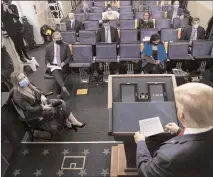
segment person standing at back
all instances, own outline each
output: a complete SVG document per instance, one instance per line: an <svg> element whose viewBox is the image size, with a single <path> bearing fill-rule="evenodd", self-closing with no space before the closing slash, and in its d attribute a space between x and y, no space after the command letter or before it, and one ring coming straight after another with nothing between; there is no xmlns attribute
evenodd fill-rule
<svg viewBox="0 0 213 177"><path fill-rule="evenodd" d="M171 24L173 24L173 20L174 18L178 18L183 19L184 17L184 13L183 8L182 10L179 6L179 1L175 1L172 8L168 11L168 18L172 19L171 22Z"/></svg>
<svg viewBox="0 0 213 177"><path fill-rule="evenodd" d="M103 20L103 27L101 28L97 31L96 40L98 42L114 43L118 43L119 41L118 33L117 29L111 26L110 25L110 21L108 20Z"/></svg>
<svg viewBox="0 0 213 177"><path fill-rule="evenodd" d="M137 145L137 153L136 158L139 177L212 177L213 173L213 102L212 104L213 96L213 88L200 83L187 83L176 88L174 92L176 101L177 111L177 115L179 120L185 128L181 129L174 123L170 123L166 126L166 130L173 134L180 135L162 143L152 156L147 147L143 134L136 132L134 137Z"/></svg>

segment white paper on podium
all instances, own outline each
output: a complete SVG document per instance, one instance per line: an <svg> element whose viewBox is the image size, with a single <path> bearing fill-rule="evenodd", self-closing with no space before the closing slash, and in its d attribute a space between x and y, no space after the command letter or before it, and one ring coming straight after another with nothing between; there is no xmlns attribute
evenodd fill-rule
<svg viewBox="0 0 213 177"><path fill-rule="evenodd" d="M143 133L144 136L147 137L161 133L165 132L164 131L164 129L163 128L159 117L155 117L153 118L149 118L142 120L139 121L140 132Z"/></svg>
<svg viewBox="0 0 213 177"><path fill-rule="evenodd" d="M146 36L145 37L143 40L144 41L150 41L150 38L152 37Z"/></svg>

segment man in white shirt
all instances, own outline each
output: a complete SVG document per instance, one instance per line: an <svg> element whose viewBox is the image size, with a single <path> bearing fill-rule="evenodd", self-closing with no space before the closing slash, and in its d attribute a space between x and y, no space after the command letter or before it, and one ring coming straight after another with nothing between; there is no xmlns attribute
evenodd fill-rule
<svg viewBox="0 0 213 177"><path fill-rule="evenodd" d="M112 20L118 20L119 18L119 13L115 11L112 10L112 7L109 3L106 9L106 12L102 13L102 20L107 20L105 19Z"/></svg>
<svg viewBox="0 0 213 177"><path fill-rule="evenodd" d="M179 134L179 135L165 142L163 142L153 156L150 153L147 147L143 134L136 132L134 137L137 145L137 166L139 174L139 177L195 177L212 177L213 167L213 88L200 83L188 83L175 88L175 96L177 108L177 117L185 129L181 129L174 123L170 123L165 126L166 130L173 134Z"/></svg>
<svg viewBox="0 0 213 177"><path fill-rule="evenodd" d="M52 74L56 82L57 89L56 91L58 98L62 97L63 96L69 96L69 93L66 87L65 86L64 80L66 75L68 74L69 68L69 64L72 59L71 53L69 48L68 44L63 42L62 39L60 32L54 32L52 36L53 40L53 44L52 42L46 49L45 60L46 65L47 63L47 67Z"/></svg>

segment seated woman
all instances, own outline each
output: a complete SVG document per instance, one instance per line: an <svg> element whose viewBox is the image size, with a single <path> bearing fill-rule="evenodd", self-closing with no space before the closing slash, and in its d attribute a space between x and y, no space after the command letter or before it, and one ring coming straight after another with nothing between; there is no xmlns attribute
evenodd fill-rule
<svg viewBox="0 0 213 177"><path fill-rule="evenodd" d="M60 117L61 121L59 121L64 123L63 127L73 128L76 132L78 128L82 128L87 124L79 122L72 113L70 108L65 102L61 100L61 104L57 106L54 106L53 103L60 102L60 100L48 99L42 93L39 89L32 84L30 82L27 77L23 73L15 71L11 75L11 79L13 86L13 99L17 106L21 108L25 115L27 119L37 118L38 117L42 117L41 123L41 127L43 122L45 124L50 118L51 120L60 119L57 117ZM62 116L57 116L60 115Z"/></svg>
<svg viewBox="0 0 213 177"><path fill-rule="evenodd" d="M106 10L106 12L103 12L102 15L102 20L108 19L109 20L118 20L119 18L119 13L115 11L112 10L112 6L109 4L108 3Z"/></svg>
<svg viewBox="0 0 213 177"><path fill-rule="evenodd" d="M144 12L143 18L139 20L139 24L138 27L139 29L144 28L154 28L154 25L150 14L147 10L146 12Z"/></svg>
<svg viewBox="0 0 213 177"><path fill-rule="evenodd" d="M158 64L164 65L165 61L167 57L165 48L162 42L160 42L160 38L159 34L153 34L150 39L150 42L145 44L144 48L141 53L143 59L143 56L150 56L155 60L155 64L160 65ZM143 64L142 62L142 69L145 65L144 62Z"/></svg>

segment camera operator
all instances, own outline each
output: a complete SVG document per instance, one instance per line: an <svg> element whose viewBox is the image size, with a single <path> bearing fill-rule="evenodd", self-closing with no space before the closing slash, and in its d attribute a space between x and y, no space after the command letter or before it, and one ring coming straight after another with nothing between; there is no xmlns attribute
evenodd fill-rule
<svg viewBox="0 0 213 177"><path fill-rule="evenodd" d="M2 21L4 28L7 32L7 33L14 43L15 47L17 52L20 57L20 60L23 62L27 62L27 60L25 59L31 60L31 58L29 57L25 48L23 37L23 27L20 21L19 20L19 15L18 10L16 5L10 3L13 1L9 0L3 0L2 2L1 9L2 9L1 13L2 17Z"/></svg>

